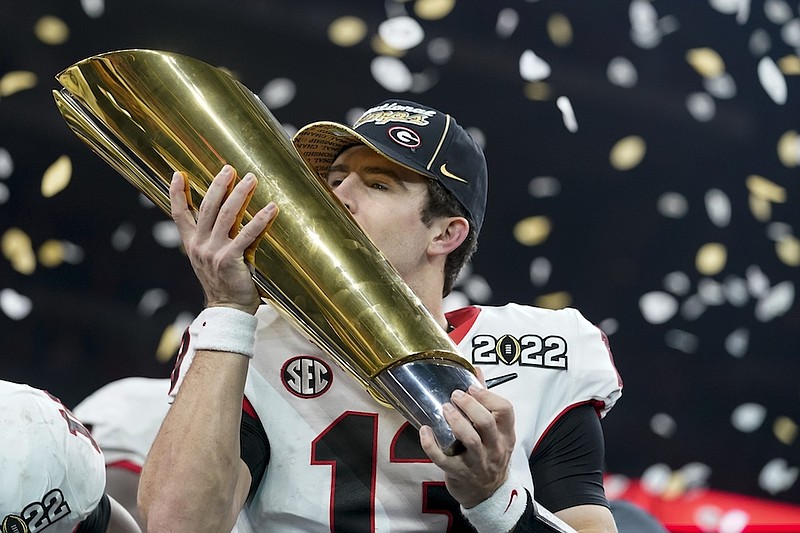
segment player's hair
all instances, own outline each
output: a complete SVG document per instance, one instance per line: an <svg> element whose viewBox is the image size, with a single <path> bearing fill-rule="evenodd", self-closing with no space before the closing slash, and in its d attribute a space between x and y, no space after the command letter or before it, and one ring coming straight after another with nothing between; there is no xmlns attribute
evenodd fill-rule
<svg viewBox="0 0 800 533"><path fill-rule="evenodd" d="M467 237L462 244L448 255L445 266L443 291L442 296L446 296L451 292L459 272L469 260L477 248L478 235L473 222L466 210L455 197L452 193L447 190L439 181L432 179L427 179L428 199L422 210L421 219L424 224L429 227L436 218L458 216L466 218L469 222L469 229Z"/></svg>

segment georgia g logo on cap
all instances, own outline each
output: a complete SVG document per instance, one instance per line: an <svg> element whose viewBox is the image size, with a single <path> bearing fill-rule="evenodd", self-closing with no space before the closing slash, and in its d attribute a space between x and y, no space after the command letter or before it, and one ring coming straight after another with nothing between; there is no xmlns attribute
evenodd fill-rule
<svg viewBox="0 0 800 533"><path fill-rule="evenodd" d="M421 144L421 137L413 130L404 126L395 126L387 129L387 134L393 141L402 146L413 149L419 147Z"/></svg>

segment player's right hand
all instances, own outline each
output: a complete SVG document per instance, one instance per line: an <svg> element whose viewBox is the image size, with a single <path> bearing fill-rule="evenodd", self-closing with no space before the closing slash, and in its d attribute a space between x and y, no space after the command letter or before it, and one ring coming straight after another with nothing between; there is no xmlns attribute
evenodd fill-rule
<svg viewBox="0 0 800 533"><path fill-rule="evenodd" d="M187 178L180 172L175 172L170 185L171 215L177 226L182 242L195 273L205 293L207 307L226 306L252 313L256 311L261 302L256 286L251 276L251 269L244 257L251 257L267 227L277 214L277 206L271 202L255 214L250 221L239 229L239 225L258 181L252 173L248 173L235 184L236 172L231 166L225 165L212 181L195 217Z"/></svg>

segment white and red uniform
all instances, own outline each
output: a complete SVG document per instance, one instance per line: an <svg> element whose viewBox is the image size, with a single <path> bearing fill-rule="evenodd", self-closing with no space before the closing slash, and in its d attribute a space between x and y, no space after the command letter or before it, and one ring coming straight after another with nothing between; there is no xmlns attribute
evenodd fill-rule
<svg viewBox="0 0 800 533"><path fill-rule="evenodd" d="M0 518L2 531L21 531L55 533L71 533L75 527L94 511L104 494L105 484L105 470L103 454L86 429L60 401L44 391L22 384L0 381L0 477Z"/></svg>
<svg viewBox="0 0 800 533"><path fill-rule="evenodd" d="M140 474L148 452L169 409L171 400L169 396L170 379L166 378L127 377L104 385L81 401L73 410L76 417L84 424L90 427L92 435L105 454L107 466L123 468Z"/></svg>
<svg viewBox="0 0 800 533"><path fill-rule="evenodd" d="M247 512L256 531L307 532L316 531L446 531L459 507L446 502L442 471L424 455L416 432L397 411L381 406L350 376L266 305L259 308L255 356L251 362L244 393L267 433L271 452L266 472ZM512 304L501 307L467 307L446 315L455 328L450 334L464 357L481 368L487 380L511 374L517 375L493 389L514 404L517 442L510 467L535 498L528 460L535 446L560 415L579 404L592 403L602 417L620 397L622 385L603 334L574 309L550 310ZM201 326L195 321L190 328L189 348L178 368L177 390L192 358L191 342Z"/></svg>

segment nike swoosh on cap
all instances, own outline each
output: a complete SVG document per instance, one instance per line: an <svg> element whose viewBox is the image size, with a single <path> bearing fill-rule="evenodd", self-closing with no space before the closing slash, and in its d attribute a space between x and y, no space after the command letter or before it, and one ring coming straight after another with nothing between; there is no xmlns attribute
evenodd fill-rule
<svg viewBox="0 0 800 533"><path fill-rule="evenodd" d="M445 161L440 167L440 171L443 175L447 177L466 184L468 183L468 181L450 172L446 167L447 163Z"/></svg>

